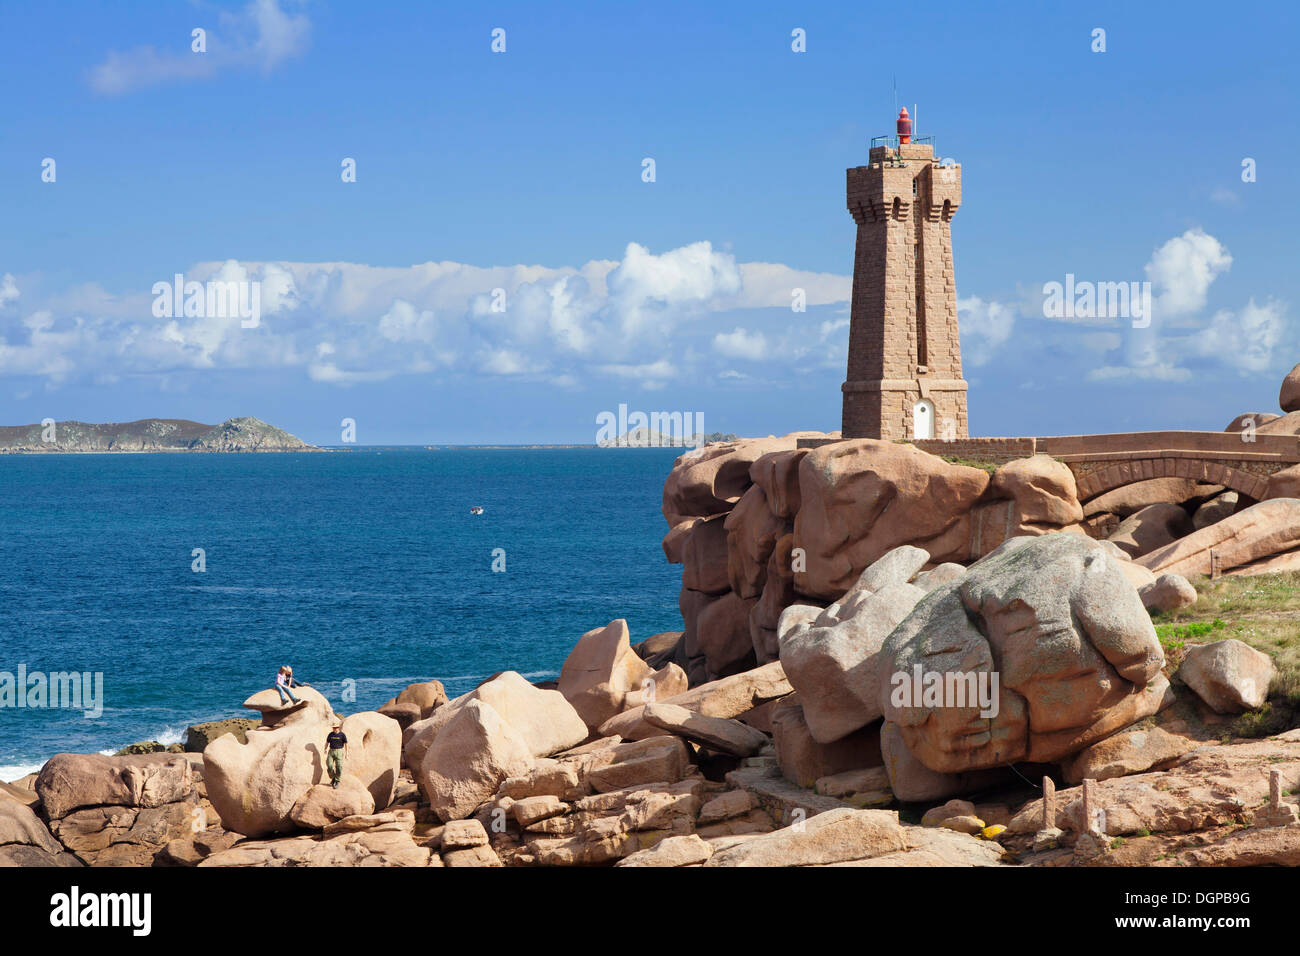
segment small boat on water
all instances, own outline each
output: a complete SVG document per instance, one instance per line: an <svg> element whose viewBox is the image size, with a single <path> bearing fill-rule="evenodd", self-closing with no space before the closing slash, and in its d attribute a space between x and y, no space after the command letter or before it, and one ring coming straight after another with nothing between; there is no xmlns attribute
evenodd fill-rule
<svg viewBox="0 0 1300 956"><path fill-rule="evenodd" d="M484 508L481 506L472 506L469 512L473 515L482 515L484 512Z"/></svg>

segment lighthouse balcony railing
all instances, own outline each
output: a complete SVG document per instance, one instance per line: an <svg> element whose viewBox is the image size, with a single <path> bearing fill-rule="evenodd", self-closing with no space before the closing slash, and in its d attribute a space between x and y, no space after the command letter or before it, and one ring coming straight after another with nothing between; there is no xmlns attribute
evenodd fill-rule
<svg viewBox="0 0 1300 956"><path fill-rule="evenodd" d="M871 148L877 148L882 146L890 148L897 151L899 147L899 138L896 134L892 136L876 136L871 139L870 144ZM936 140L934 135L920 137L911 137L911 144L928 144L937 149Z"/></svg>

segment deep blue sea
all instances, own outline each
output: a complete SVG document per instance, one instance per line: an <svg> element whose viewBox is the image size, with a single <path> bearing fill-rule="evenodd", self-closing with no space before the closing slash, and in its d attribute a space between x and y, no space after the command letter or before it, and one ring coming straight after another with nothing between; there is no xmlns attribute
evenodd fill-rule
<svg viewBox="0 0 1300 956"><path fill-rule="evenodd" d="M272 685L279 664L293 665L295 676L326 694L340 713L374 709L414 680L441 679L454 697L498 670L515 669L531 679L553 677L581 633L625 616L634 641L681 626L677 605L681 569L667 564L659 544L666 528L660 511L662 484L679 449L362 449L316 454L0 455L0 672L103 672L105 706L98 719L61 709L0 708L0 781L32 771L57 751L112 751L138 740L179 742L188 723L249 714L239 706L248 695ZM192 571L195 548L205 549L206 571ZM504 549L505 572L491 570L496 548ZM345 681L355 681L355 702L344 701Z"/></svg>

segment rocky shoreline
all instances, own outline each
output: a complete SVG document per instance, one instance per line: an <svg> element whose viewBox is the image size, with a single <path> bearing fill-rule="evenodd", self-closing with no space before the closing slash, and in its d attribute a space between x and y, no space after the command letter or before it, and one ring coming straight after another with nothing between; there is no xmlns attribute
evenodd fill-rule
<svg viewBox="0 0 1300 956"><path fill-rule="evenodd" d="M1043 454L999 464L947 460L907 444L860 439L800 447L800 438L838 439L838 435L796 434L707 445L679 456L663 486L664 555L682 566L682 630L634 641L623 619L581 635L554 680L535 684L507 669L451 701L437 679L411 685L375 711L342 715L311 687L286 709L273 689L256 692L242 706L258 715L190 727L184 752L138 744L117 755L57 754L29 777L0 786L0 864L53 866L917 866L1300 865L1300 673L1285 622L1300 618L1300 466L1273 474L1260 501L1194 479L1143 479L1082 502L1069 467ZM327 781L325 738L338 719L349 743L338 788ZM1216 614L1242 614L1274 592L1280 607L1235 628ZM1224 592L1226 580L1259 583Z"/></svg>

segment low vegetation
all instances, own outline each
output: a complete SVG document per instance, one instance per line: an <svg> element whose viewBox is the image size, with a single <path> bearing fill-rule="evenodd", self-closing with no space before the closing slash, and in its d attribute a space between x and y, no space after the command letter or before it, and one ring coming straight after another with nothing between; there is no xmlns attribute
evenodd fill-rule
<svg viewBox="0 0 1300 956"><path fill-rule="evenodd" d="M1195 604L1172 612L1153 614L1153 621L1172 668L1181 662L1187 646L1234 638L1272 656L1276 670L1269 701L1259 712L1241 715L1232 727L1234 735L1244 737L1262 737L1293 727L1300 709L1300 572L1281 572L1256 576L1234 575L1212 580L1202 577L1190 580L1199 593Z"/></svg>

